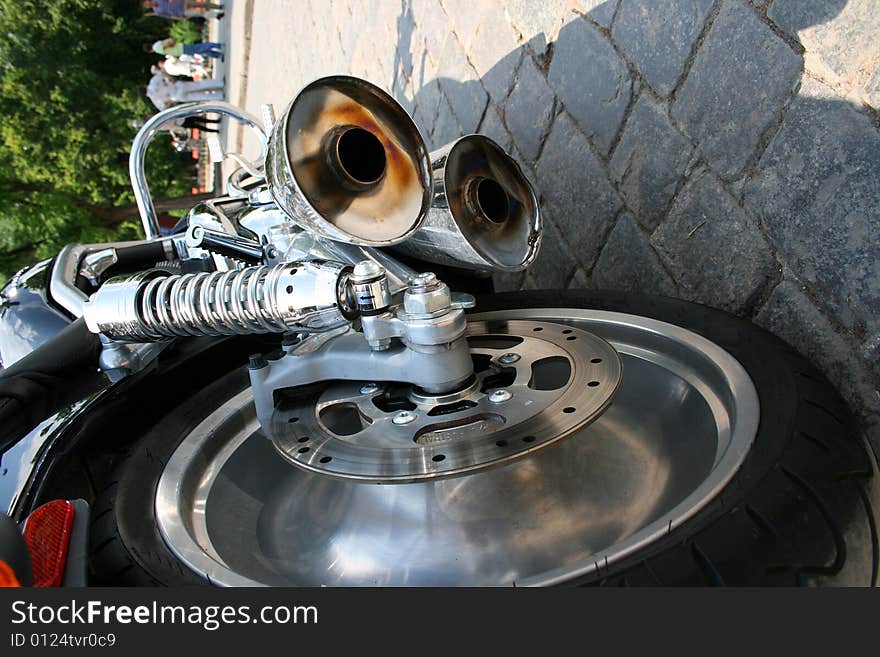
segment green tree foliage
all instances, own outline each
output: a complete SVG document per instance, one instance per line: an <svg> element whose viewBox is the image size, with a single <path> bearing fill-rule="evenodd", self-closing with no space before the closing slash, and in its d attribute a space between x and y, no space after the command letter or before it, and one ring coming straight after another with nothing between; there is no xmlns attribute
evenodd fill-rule
<svg viewBox="0 0 880 657"><path fill-rule="evenodd" d="M128 176L127 157L138 123L156 112L144 95L150 65L156 57L143 51L142 44L166 36L170 25L161 18L144 17L138 2L127 0L0 0L0 223L0 274L8 275L23 264L52 255L67 242L132 238L140 233ZM184 172L182 157L158 139L148 153L147 170L154 195L178 195L189 187L179 182Z"/></svg>

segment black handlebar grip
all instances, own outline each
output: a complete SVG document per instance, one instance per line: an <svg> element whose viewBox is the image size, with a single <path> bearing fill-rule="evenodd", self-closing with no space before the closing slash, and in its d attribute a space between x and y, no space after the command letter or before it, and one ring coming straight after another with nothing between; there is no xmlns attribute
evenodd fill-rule
<svg viewBox="0 0 880 657"><path fill-rule="evenodd" d="M157 263L170 259L165 250L164 242L158 241L146 241L148 242L121 247L116 247L117 263L113 266L120 271L126 271L151 267Z"/></svg>

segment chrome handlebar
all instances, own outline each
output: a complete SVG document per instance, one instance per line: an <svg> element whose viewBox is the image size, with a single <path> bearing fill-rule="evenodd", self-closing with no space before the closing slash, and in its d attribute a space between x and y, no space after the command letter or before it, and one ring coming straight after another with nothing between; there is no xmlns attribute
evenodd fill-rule
<svg viewBox="0 0 880 657"><path fill-rule="evenodd" d="M260 161L264 160L268 145L268 138L260 120L249 113L225 102L184 103L160 112L148 120L139 131L133 141L129 161L129 173L140 216L147 239L154 239L160 236L158 220L153 202L146 179L144 167L145 155L149 144L164 125L172 121L210 112L226 115L255 130L260 138L261 150Z"/></svg>

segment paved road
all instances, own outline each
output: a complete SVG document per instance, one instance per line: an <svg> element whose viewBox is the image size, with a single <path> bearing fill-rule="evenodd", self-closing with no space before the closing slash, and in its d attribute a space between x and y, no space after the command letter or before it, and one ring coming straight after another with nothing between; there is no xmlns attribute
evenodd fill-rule
<svg viewBox="0 0 880 657"><path fill-rule="evenodd" d="M880 15L873 0L652 0L236 0L227 16L230 44L227 78L230 99L255 112L267 101L279 111L305 83L321 75L340 72L363 76L391 91L412 113L433 147L472 131L486 132L514 153L536 183L547 218L544 252L528 275L500 278L501 288L614 287L670 294L723 308L760 322L818 361L862 415L880 449L880 185ZM235 130L229 135L233 146L249 148Z"/></svg>

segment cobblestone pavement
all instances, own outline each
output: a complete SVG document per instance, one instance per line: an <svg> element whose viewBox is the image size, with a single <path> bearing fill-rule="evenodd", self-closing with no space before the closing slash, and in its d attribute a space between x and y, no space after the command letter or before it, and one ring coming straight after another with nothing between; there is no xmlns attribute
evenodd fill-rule
<svg viewBox="0 0 880 657"><path fill-rule="evenodd" d="M755 319L819 363L864 419L876 447L880 448L880 153L880 16L874 0L237 0L227 15L230 43L227 79L230 99L257 113L261 103L272 102L279 111L306 82L325 74L350 72L387 88L410 111L433 148L469 132L485 132L514 154L530 174L541 196L547 223L543 254L526 275L499 278L500 288L605 287L640 290L690 299ZM230 137L241 148L238 132Z"/></svg>

